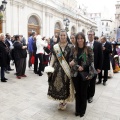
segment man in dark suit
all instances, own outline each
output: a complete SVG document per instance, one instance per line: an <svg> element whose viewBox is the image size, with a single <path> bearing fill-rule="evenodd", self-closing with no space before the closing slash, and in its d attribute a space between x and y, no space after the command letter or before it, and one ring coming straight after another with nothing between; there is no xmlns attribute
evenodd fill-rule
<svg viewBox="0 0 120 120"><path fill-rule="evenodd" d="M96 41L94 41L95 32L91 30L89 31L88 32L88 40L89 40L87 44L89 46L93 49L94 55L94 66L98 74L99 73L101 72L102 64L103 57L102 44ZM93 101L93 97L95 93L95 87L97 75L95 75L90 81L88 88L88 103L91 103Z"/></svg>
<svg viewBox="0 0 120 120"><path fill-rule="evenodd" d="M106 83L106 82L108 78L108 70L110 70L110 53L112 53L112 47L110 43L108 41L107 43L106 37L102 36L104 37L101 37L101 40L103 52L103 61L102 70L104 70L103 84L105 87ZM99 81L96 83L99 84L102 82L102 71L101 71L98 76L99 76Z"/></svg>
<svg viewBox="0 0 120 120"><path fill-rule="evenodd" d="M9 50L9 52L7 60L7 65L6 70L11 71L15 69L11 69L10 64L11 59L12 61L12 57L11 53L12 55L13 44L11 40L11 37L9 33L6 33L6 38L5 43L7 46Z"/></svg>

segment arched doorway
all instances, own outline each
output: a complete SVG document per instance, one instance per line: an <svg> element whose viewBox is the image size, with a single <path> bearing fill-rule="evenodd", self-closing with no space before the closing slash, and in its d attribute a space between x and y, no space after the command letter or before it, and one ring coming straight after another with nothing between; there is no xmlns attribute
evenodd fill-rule
<svg viewBox="0 0 120 120"><path fill-rule="evenodd" d="M40 34L40 27L38 19L35 15L34 15L30 16L30 17L28 21L28 38L30 36L31 32L35 31L37 33L35 34Z"/></svg>
<svg viewBox="0 0 120 120"><path fill-rule="evenodd" d="M73 26L72 25L71 31L71 35L76 33L75 27Z"/></svg>
<svg viewBox="0 0 120 120"><path fill-rule="evenodd" d="M82 31L85 35L85 30L83 29L82 30Z"/></svg>
<svg viewBox="0 0 120 120"><path fill-rule="evenodd" d="M57 37L58 35L59 37L61 26L59 22L58 21L55 25L54 35Z"/></svg>

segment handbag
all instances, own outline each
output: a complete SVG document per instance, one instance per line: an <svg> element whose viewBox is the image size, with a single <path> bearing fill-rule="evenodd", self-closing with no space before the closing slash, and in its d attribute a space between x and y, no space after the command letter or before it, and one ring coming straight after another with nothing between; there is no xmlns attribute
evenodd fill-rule
<svg viewBox="0 0 120 120"><path fill-rule="evenodd" d="M85 71L80 71L79 70L78 75L82 80L83 81L89 80L87 78L89 74L89 72Z"/></svg>
<svg viewBox="0 0 120 120"><path fill-rule="evenodd" d="M43 64L46 64L47 63L47 59L45 53L43 55Z"/></svg>
<svg viewBox="0 0 120 120"><path fill-rule="evenodd" d="M49 54L50 54L51 51L49 51L51 50L46 47L43 48L46 53Z"/></svg>

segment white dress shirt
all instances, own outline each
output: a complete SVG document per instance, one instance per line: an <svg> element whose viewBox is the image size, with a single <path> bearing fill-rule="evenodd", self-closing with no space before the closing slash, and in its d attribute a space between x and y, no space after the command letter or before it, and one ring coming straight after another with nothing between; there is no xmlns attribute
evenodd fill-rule
<svg viewBox="0 0 120 120"><path fill-rule="evenodd" d="M91 43L90 40L87 44L87 46L91 47L93 50L94 39Z"/></svg>

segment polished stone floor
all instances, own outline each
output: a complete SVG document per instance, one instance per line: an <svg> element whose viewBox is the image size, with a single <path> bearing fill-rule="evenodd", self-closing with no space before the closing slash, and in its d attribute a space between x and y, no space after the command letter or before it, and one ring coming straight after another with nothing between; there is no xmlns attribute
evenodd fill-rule
<svg viewBox="0 0 120 120"><path fill-rule="evenodd" d="M14 76L15 71L10 72L10 74L6 74L6 77L10 79L7 81L9 82L5 83L0 82L0 120L82 120L120 120L120 73L118 73L114 74L114 77L109 79L107 83L107 86L103 86L102 84L98 85L96 85L96 92L93 103L89 104L88 105L87 109L86 114L82 119L80 117L76 117L74 114L74 101L73 103L69 103L66 110L64 111L57 110L58 102L54 101L51 100L47 98L47 91L48 87L47 76L45 73L41 77L35 74L31 71L27 69L26 74L28 77L20 79L16 79L15 74Z"/></svg>

